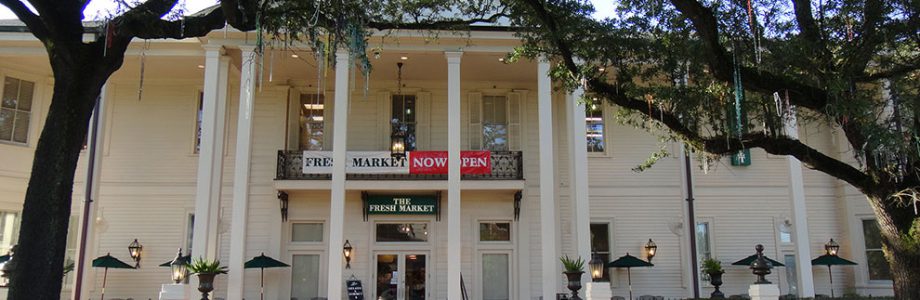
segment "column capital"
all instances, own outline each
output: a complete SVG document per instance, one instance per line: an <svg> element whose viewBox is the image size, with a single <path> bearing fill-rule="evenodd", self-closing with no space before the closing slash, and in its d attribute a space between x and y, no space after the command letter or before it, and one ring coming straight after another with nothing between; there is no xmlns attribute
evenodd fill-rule
<svg viewBox="0 0 920 300"><path fill-rule="evenodd" d="M205 44L201 47L205 49L207 55L222 55L225 53L225 49L223 45L215 44Z"/></svg>
<svg viewBox="0 0 920 300"><path fill-rule="evenodd" d="M257 46L255 45L238 45L239 49L243 52L254 52Z"/></svg>
<svg viewBox="0 0 920 300"><path fill-rule="evenodd" d="M445 51L445 56L447 59L449 64L459 64L461 60L463 53L462 51Z"/></svg>

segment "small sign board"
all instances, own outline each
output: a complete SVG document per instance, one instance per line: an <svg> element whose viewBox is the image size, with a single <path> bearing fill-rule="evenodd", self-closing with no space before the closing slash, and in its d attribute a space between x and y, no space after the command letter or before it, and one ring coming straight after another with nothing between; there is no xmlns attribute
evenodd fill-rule
<svg viewBox="0 0 920 300"><path fill-rule="evenodd" d="M371 195L367 197L366 209L367 215L432 215L438 213L438 202L435 196L420 196L416 195L408 196L398 196Z"/></svg>
<svg viewBox="0 0 920 300"><path fill-rule="evenodd" d="M346 287L347 295L349 300L364 300L364 293L362 284L361 280L351 279L346 281Z"/></svg>

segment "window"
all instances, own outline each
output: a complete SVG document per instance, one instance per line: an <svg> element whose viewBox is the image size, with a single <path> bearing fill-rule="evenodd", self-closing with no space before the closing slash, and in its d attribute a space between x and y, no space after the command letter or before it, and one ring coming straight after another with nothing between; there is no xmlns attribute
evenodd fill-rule
<svg viewBox="0 0 920 300"><path fill-rule="evenodd" d="M195 214L189 213L187 217L186 239L185 244L186 247L184 253L186 255L192 255L193 246L194 230Z"/></svg>
<svg viewBox="0 0 920 300"><path fill-rule="evenodd" d="M510 274L510 259L509 254L503 253L486 253L482 255L482 299L487 300L504 300L511 299L510 294Z"/></svg>
<svg viewBox="0 0 920 300"><path fill-rule="evenodd" d="M511 224L507 222L484 222L479 224L480 237L480 241L484 242L499 241L503 241L507 242L511 241Z"/></svg>
<svg viewBox="0 0 920 300"><path fill-rule="evenodd" d="M883 253L880 232L877 222L873 219L871 219L862 221L865 244L866 259L867 263L868 275L869 280L891 280L890 267Z"/></svg>
<svg viewBox="0 0 920 300"><path fill-rule="evenodd" d="M392 95L392 114L391 123L394 127L390 130L399 130L405 132L406 136L405 143L405 151L415 151L417 146L416 131L417 126L416 109L417 97L414 95Z"/></svg>
<svg viewBox="0 0 920 300"><path fill-rule="evenodd" d="M291 299L316 299L319 297L320 261L320 256L315 254L307 255L293 255L292 260L291 277Z"/></svg>
<svg viewBox="0 0 920 300"><path fill-rule="evenodd" d="M788 244L792 243L792 235L791 231L792 229L792 225L790 221L788 220L784 220L778 225L779 227L779 232L780 242L784 244Z"/></svg>
<svg viewBox="0 0 920 300"><path fill-rule="evenodd" d="M28 142L28 137L31 114L31 110L33 102L34 84L35 83L10 77L6 77L4 82L2 98L0 101L0 141L6 141L24 144Z"/></svg>
<svg viewBox="0 0 920 300"><path fill-rule="evenodd" d="M610 246L610 227L608 223L590 223L591 245L591 250L593 254L597 256L606 263L611 261ZM610 273L608 268L604 268L602 280L609 282L610 280Z"/></svg>
<svg viewBox="0 0 920 300"><path fill-rule="evenodd" d="M498 151L505 151L509 150L508 139L507 104L507 98L504 96L482 96L482 124L483 150Z"/></svg>
<svg viewBox="0 0 920 300"><path fill-rule="evenodd" d="M300 150L323 150L324 132L324 96L317 94L302 94L300 98L301 108L299 127L300 127Z"/></svg>
<svg viewBox="0 0 920 300"><path fill-rule="evenodd" d="M603 103L598 103L598 98L593 98L593 102L586 108L586 128L587 150L590 153L601 153L605 152L606 147L604 133L604 114Z"/></svg>
<svg viewBox="0 0 920 300"><path fill-rule="evenodd" d="M711 228L710 224L707 220L706 222L697 222L695 231L696 233L697 258L699 266L702 266L702 262L713 257L712 253L711 236ZM702 275L701 280L708 281L709 277L707 273L703 272Z"/></svg>
<svg viewBox="0 0 920 300"><path fill-rule="evenodd" d="M428 234L427 223L410 223L388 224L383 223L379 224L376 224L376 242L428 242Z"/></svg>
<svg viewBox="0 0 920 300"><path fill-rule="evenodd" d="M796 272L796 261L794 255L786 254L783 262L785 266L785 272L788 290L787 294L797 295L797 288L798 284Z"/></svg>
<svg viewBox="0 0 920 300"><path fill-rule="evenodd" d="M74 272L76 254L77 254L79 227L79 216L71 216L69 221L64 266L64 274L63 285L68 288L71 288L74 282Z"/></svg>
<svg viewBox="0 0 920 300"><path fill-rule="evenodd" d="M9 254L11 247L17 242L19 227L19 221L17 220L18 214L13 212L6 212L0 211L0 254L4 255ZM0 283L5 287L8 283L8 278L0 277ZM0 268L4 267L5 262L0 264Z"/></svg>
<svg viewBox="0 0 920 300"><path fill-rule="evenodd" d="M293 223L292 226L292 235L291 242L322 242L324 232L322 223Z"/></svg>
<svg viewBox="0 0 920 300"><path fill-rule="evenodd" d="M194 153L199 153L201 144L202 132L203 107L203 92L199 92L198 95L196 119L195 146Z"/></svg>

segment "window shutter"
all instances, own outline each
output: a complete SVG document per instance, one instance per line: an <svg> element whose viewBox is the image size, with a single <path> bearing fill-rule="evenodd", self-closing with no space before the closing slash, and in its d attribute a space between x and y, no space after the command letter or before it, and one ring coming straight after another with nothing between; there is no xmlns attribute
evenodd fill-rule
<svg viewBox="0 0 920 300"><path fill-rule="evenodd" d="M288 130L286 150L299 150L300 128L302 120L300 118L302 109L300 103L301 94L297 89L289 88L289 99L287 113L288 111L288 122L287 126Z"/></svg>
<svg viewBox="0 0 920 300"><path fill-rule="evenodd" d="M418 150L430 150L430 123L431 92L418 92L416 100L416 130L417 146Z"/></svg>
<svg viewBox="0 0 920 300"><path fill-rule="evenodd" d="M482 124L481 111L482 93L475 92L469 94L470 124L469 125L470 150L481 150L482 146Z"/></svg>
<svg viewBox="0 0 920 300"><path fill-rule="evenodd" d="M324 108L323 111L324 118L323 125L324 129L323 134L323 151L329 151L333 150L333 144L334 130L337 130L334 127L334 114L336 107L335 108L334 90L320 95L319 97L323 97Z"/></svg>
<svg viewBox="0 0 920 300"><path fill-rule="evenodd" d="M509 149L512 151L520 151L523 147L522 143L523 141L522 117L523 113L523 104L524 92L512 92L508 94L508 115L509 137Z"/></svg>
<svg viewBox="0 0 920 300"><path fill-rule="evenodd" d="M377 112L378 124L380 124L377 129L377 135L379 138L380 149L386 151L390 151L390 137L392 128L391 123L392 114L391 101L391 92L379 92L377 95Z"/></svg>

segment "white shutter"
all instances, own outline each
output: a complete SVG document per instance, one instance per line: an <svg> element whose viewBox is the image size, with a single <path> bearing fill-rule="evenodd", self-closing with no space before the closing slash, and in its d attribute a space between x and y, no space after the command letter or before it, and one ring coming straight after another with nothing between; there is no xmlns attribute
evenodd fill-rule
<svg viewBox="0 0 920 300"><path fill-rule="evenodd" d="M523 139L522 125L523 105L523 93L519 92L512 92L508 94L508 106L507 113L508 111L509 141L509 150L514 151L520 151L523 147L522 143Z"/></svg>
<svg viewBox="0 0 920 300"><path fill-rule="evenodd" d="M430 123L431 92L418 92L416 99L416 132L417 146L418 150L431 150L430 145Z"/></svg>
<svg viewBox="0 0 920 300"><path fill-rule="evenodd" d="M481 111L482 93L475 92L469 94L469 112L470 118L468 135L469 133L470 150L482 150L482 122L481 118L482 114Z"/></svg>
<svg viewBox="0 0 920 300"><path fill-rule="evenodd" d="M299 150L300 131L301 121L300 117L301 111L300 99L301 95L297 89L289 88L288 107L287 109L288 121L287 127L288 129L286 150Z"/></svg>
<svg viewBox="0 0 920 300"><path fill-rule="evenodd" d="M334 92L329 92L316 96L319 97L323 97L324 104L323 115L323 150L328 151L333 150L333 142L334 130L337 130L334 127L334 112L336 108L335 105Z"/></svg>
<svg viewBox="0 0 920 300"><path fill-rule="evenodd" d="M380 149L386 151L390 151L390 137L392 128L391 123L392 113L391 102L392 95L388 92L385 91L377 93L377 119L379 125L377 129L377 134L379 141Z"/></svg>

